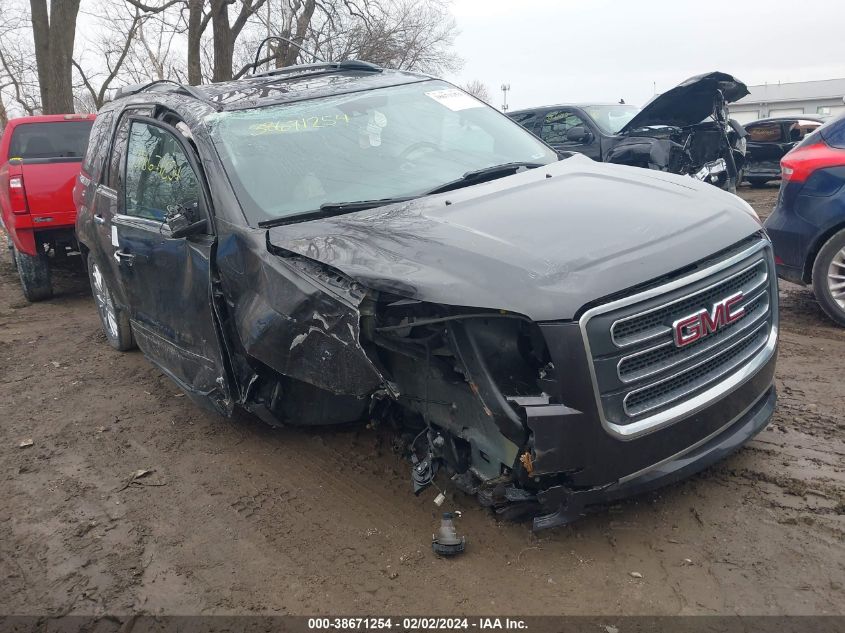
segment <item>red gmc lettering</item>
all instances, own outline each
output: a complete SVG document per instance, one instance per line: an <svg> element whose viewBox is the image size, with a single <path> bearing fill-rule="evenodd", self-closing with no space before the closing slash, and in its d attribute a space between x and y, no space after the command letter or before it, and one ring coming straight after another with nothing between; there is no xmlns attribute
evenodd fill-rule
<svg viewBox="0 0 845 633"><path fill-rule="evenodd" d="M676 347L682 347L691 344L715 332L722 327L736 321L745 315L745 309L737 306L743 299L743 293L739 292L715 304L710 312L704 309L696 313L673 322L673 331Z"/></svg>

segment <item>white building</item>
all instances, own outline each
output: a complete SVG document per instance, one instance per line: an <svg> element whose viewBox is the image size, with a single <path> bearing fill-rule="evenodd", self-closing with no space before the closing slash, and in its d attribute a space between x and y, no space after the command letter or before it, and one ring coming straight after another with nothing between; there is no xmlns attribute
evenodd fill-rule
<svg viewBox="0 0 845 633"><path fill-rule="evenodd" d="M832 79L826 80L788 83L766 84L748 87L750 94L729 106L731 117L743 124L762 118L777 116L792 116L796 115L835 116L845 112L845 79Z"/></svg>

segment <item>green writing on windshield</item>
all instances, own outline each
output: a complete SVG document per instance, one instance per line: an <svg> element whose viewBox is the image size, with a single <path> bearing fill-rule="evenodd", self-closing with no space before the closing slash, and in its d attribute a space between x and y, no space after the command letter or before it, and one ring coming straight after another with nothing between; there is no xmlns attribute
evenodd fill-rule
<svg viewBox="0 0 845 633"><path fill-rule="evenodd" d="M336 115L329 115L306 117L283 121L267 121L250 125L248 129L253 136L297 132L332 127L342 124L348 125L350 120L347 114L338 114Z"/></svg>

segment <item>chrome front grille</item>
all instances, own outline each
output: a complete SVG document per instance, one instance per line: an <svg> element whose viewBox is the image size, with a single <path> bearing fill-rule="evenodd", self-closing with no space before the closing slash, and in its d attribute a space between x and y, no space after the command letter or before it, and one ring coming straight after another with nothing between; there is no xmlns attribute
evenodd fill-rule
<svg viewBox="0 0 845 633"><path fill-rule="evenodd" d="M769 241L762 239L741 245L715 262L709 262L675 280L589 310L581 319L581 326L589 351L596 397L603 423L610 432L627 439L661 428L696 412L751 377L773 355L777 334L777 286ZM676 345L673 324L682 319L706 311L712 320L714 305L741 292L743 297L733 309L737 314L742 308L742 316L692 343L682 346Z"/></svg>

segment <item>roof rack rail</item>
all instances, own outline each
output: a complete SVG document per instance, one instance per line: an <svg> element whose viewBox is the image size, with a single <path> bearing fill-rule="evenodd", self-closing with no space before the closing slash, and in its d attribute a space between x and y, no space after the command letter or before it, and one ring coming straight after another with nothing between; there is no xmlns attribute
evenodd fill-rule
<svg viewBox="0 0 845 633"><path fill-rule="evenodd" d="M145 83L121 87L117 91L114 99L126 96L136 94L161 87L173 86L175 92L182 92L202 101L209 101L207 97L193 87L184 85L172 80L163 79Z"/></svg>
<svg viewBox="0 0 845 633"><path fill-rule="evenodd" d="M303 73L310 71L332 72L334 71L353 70L368 72L383 72L383 68L369 62L358 60L346 60L338 62L330 62L310 64L294 65L253 74L252 77L267 77L277 75Z"/></svg>

